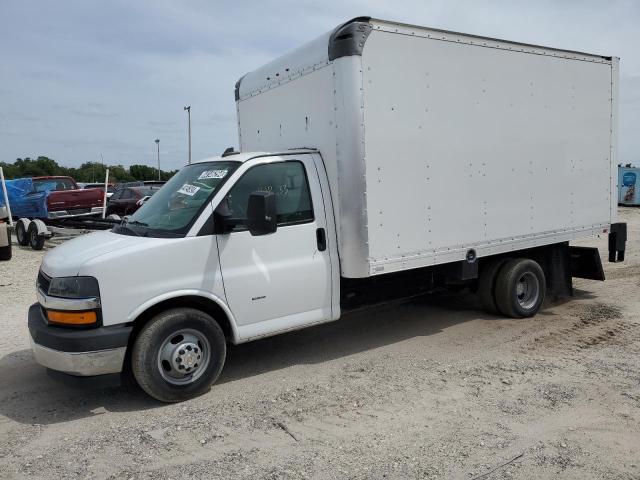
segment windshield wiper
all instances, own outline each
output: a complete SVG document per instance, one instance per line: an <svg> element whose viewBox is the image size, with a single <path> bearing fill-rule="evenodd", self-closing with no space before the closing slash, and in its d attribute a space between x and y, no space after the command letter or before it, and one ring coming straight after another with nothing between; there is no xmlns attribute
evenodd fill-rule
<svg viewBox="0 0 640 480"><path fill-rule="evenodd" d="M144 222L140 222L140 221L135 220L133 221L127 221L126 224L135 225L146 227L148 227L148 224Z"/></svg>
<svg viewBox="0 0 640 480"><path fill-rule="evenodd" d="M123 224L118 225L114 228L116 228L119 230L124 230L128 231L132 233L136 236L141 236L139 233L132 229L126 226L127 225L123 223Z"/></svg>

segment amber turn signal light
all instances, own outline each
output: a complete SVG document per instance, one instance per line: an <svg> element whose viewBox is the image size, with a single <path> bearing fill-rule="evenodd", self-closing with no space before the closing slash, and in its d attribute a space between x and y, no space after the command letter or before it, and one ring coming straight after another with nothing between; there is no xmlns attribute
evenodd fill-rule
<svg viewBox="0 0 640 480"><path fill-rule="evenodd" d="M47 317L50 323L69 325L87 325L97 323L97 314L93 311L77 312L47 311Z"/></svg>

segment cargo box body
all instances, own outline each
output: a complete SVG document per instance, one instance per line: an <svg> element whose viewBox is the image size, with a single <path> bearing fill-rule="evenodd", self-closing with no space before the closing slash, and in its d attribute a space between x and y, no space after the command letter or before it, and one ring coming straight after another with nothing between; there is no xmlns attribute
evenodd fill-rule
<svg viewBox="0 0 640 480"><path fill-rule="evenodd" d="M516 43L365 18L357 19L241 78L236 88L240 150L267 151L306 147L319 149L327 170L335 215L342 277L357 278L462 260L471 249L479 257L600 234L616 221L617 189L616 129L618 74L618 59Z"/></svg>

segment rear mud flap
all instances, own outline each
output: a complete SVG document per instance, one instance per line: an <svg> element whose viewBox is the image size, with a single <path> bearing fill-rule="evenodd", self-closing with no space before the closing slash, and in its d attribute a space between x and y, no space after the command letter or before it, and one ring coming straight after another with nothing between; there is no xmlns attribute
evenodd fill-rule
<svg viewBox="0 0 640 480"><path fill-rule="evenodd" d="M605 276L598 248L592 247L585 247L569 246L570 265L571 277L603 281L605 280Z"/></svg>

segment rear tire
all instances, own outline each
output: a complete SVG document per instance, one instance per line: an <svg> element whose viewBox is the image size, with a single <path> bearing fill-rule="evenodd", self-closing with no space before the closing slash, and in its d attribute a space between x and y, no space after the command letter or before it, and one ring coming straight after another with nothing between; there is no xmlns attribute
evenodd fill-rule
<svg viewBox="0 0 640 480"><path fill-rule="evenodd" d="M29 244L33 250L42 250L44 246L45 240L45 236L39 232L38 226L36 221L31 221L29 225L27 235L28 233L28 240Z"/></svg>
<svg viewBox="0 0 640 480"><path fill-rule="evenodd" d="M29 244L29 240L27 232L28 227L30 223L28 219L20 218L16 223L16 235L17 243L21 246L26 246Z"/></svg>
<svg viewBox="0 0 640 480"><path fill-rule="evenodd" d="M207 392L220 375L226 358L226 339L220 326L211 316L199 310L188 308L177 308L160 313L144 326L135 341L132 352L131 363L134 376L141 388L152 397L162 402L178 402L195 397Z"/></svg>
<svg viewBox="0 0 640 480"><path fill-rule="evenodd" d="M499 271L496 281L495 292L496 305L503 315L514 318L526 318L534 316L540 308L544 300L546 289L546 280L542 269L538 263L530 259L514 259L505 263Z"/></svg>
<svg viewBox="0 0 640 480"><path fill-rule="evenodd" d="M487 313L494 315L499 315L500 313L496 304L495 295L495 288L498 271L510 259L506 258L488 259L487 265L482 267L478 280L478 289L477 293L482 306Z"/></svg>

